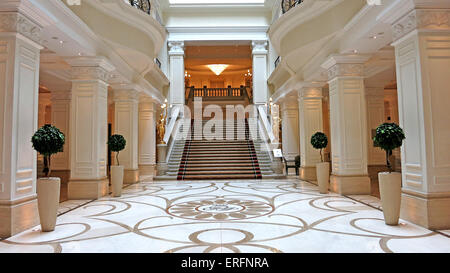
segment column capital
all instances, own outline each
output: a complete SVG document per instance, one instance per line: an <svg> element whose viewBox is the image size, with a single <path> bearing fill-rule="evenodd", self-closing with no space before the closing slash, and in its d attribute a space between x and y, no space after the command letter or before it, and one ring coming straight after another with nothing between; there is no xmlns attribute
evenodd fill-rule
<svg viewBox="0 0 450 273"><path fill-rule="evenodd" d="M22 35L36 43L42 48L40 45L41 43L41 35L42 27L22 14L18 12L0 12L0 32L13 32L18 33Z"/></svg>
<svg viewBox="0 0 450 273"><path fill-rule="evenodd" d="M52 91L51 94L51 101L62 100L71 100L72 92L67 90L68 91Z"/></svg>
<svg viewBox="0 0 450 273"><path fill-rule="evenodd" d="M263 55L268 54L268 50L267 49L268 41L266 40L256 40L252 41L252 54L255 55Z"/></svg>
<svg viewBox="0 0 450 273"><path fill-rule="evenodd" d="M415 9L410 12L404 16L392 25L393 35L393 40L396 41L405 36L414 30L441 31L450 32L450 9Z"/></svg>
<svg viewBox="0 0 450 273"><path fill-rule="evenodd" d="M139 100L139 93L137 90L133 89L117 89L113 91L113 98L114 102L120 102L129 101L138 102Z"/></svg>
<svg viewBox="0 0 450 273"><path fill-rule="evenodd" d="M280 109L282 112L291 110L296 111L298 111L298 104L296 99L295 101L295 96L289 96L279 102L280 106Z"/></svg>
<svg viewBox="0 0 450 273"><path fill-rule="evenodd" d="M169 51L168 53L170 57L171 56L184 55L184 41L169 41L168 43Z"/></svg>
<svg viewBox="0 0 450 273"><path fill-rule="evenodd" d="M299 90L298 93L298 100L311 99L322 99L323 97L322 86L307 86L309 87L304 87Z"/></svg>
<svg viewBox="0 0 450 273"><path fill-rule="evenodd" d="M157 102L152 98L143 94L141 94L141 96L139 98L139 103L150 103L154 104Z"/></svg>
<svg viewBox="0 0 450 273"><path fill-rule="evenodd" d="M106 58L102 57L71 57L64 59L68 64L72 66L71 73L72 71L72 81L95 80L100 80L106 83L110 80L111 72L115 70L115 68Z"/></svg>
<svg viewBox="0 0 450 273"><path fill-rule="evenodd" d="M330 56L321 66L328 71L328 75L329 81L337 77L363 77L364 73L364 63L370 59L371 55L353 54L336 54Z"/></svg>

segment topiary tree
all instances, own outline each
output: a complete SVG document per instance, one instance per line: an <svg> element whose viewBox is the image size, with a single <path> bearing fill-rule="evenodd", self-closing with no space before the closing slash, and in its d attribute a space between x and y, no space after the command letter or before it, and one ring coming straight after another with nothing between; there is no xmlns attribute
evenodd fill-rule
<svg viewBox="0 0 450 273"><path fill-rule="evenodd" d="M320 132L316 132L311 138L311 143L314 148L320 150L321 161L324 162L322 154L322 149L326 148L328 144L328 139L326 135L324 133Z"/></svg>
<svg viewBox="0 0 450 273"><path fill-rule="evenodd" d="M403 131L397 124L393 123L382 123L376 130L376 134L373 139L375 147L379 147L386 152L386 161L389 172L392 172L392 167L390 162L389 157L392 153L393 150L401 146L404 139L405 139L405 135Z"/></svg>
<svg viewBox="0 0 450 273"><path fill-rule="evenodd" d="M125 138L121 135L116 134L111 136L110 136L107 144L108 144L110 150L114 152L116 152L117 165L121 165L119 163L119 152L125 149L126 143L126 142Z"/></svg>
<svg viewBox="0 0 450 273"><path fill-rule="evenodd" d="M34 149L44 157L44 167L43 171L46 177L49 177L51 170L51 156L56 153L63 152L63 147L65 143L65 137L63 133L57 128L53 126L49 125L45 125L38 129L32 137L31 141Z"/></svg>

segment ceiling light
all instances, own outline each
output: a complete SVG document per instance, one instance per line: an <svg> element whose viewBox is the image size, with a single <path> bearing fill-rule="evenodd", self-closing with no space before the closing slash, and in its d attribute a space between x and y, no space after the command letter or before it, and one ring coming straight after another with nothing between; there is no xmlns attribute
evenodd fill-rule
<svg viewBox="0 0 450 273"><path fill-rule="evenodd" d="M229 65L221 64L215 64L211 65L207 65L210 70L214 72L217 76L221 74Z"/></svg>

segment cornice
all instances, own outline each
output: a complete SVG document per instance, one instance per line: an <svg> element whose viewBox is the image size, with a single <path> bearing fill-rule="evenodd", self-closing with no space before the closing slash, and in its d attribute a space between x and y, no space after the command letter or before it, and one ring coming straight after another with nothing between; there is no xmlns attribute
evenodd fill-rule
<svg viewBox="0 0 450 273"><path fill-rule="evenodd" d="M412 11L398 21L392 25L393 37L395 42L414 30L423 30L446 31L450 31L450 9L442 9L438 10L428 9L417 9Z"/></svg>
<svg viewBox="0 0 450 273"><path fill-rule="evenodd" d="M40 45L41 43L41 35L42 27L22 14L18 12L0 12L0 32L7 32L18 33L35 42Z"/></svg>

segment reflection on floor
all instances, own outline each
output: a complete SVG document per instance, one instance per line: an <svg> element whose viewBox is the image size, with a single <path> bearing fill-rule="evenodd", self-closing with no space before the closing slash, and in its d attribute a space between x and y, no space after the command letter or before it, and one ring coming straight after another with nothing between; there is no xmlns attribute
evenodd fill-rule
<svg viewBox="0 0 450 273"><path fill-rule="evenodd" d="M184 252L388 252L450 252L450 238L402 220L400 226L388 226L384 224L382 212L376 208L376 198L369 196L342 196L332 193L325 195L319 194L316 185L292 179L274 181L268 180L183 182L171 181L158 182L148 181L127 187L120 198L107 197L84 204L77 201L61 205L70 209L58 217L57 227L54 232L42 233L39 226L0 242L0 252ZM356 198L373 203L369 206L359 202Z"/></svg>

